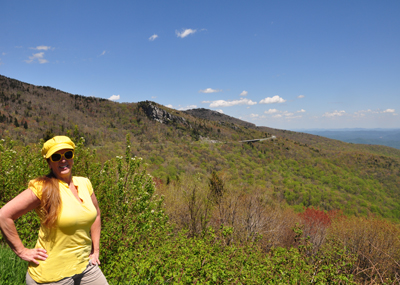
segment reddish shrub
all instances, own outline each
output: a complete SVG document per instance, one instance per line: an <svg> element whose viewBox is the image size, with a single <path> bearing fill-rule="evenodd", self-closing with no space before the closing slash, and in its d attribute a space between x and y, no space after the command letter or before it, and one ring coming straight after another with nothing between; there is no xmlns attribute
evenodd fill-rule
<svg viewBox="0 0 400 285"><path fill-rule="evenodd" d="M307 237L309 237L309 241L314 245L313 253L316 253L320 247L324 242L327 234L327 228L331 225L332 221L331 216L327 213L322 210L317 209L313 208L307 208L304 212L299 214L299 215L303 222L304 227L303 234Z"/></svg>
<svg viewBox="0 0 400 285"><path fill-rule="evenodd" d="M326 213L322 210L316 209L312 207L313 208L306 208L304 212L299 214L299 215L303 220L305 224L306 225L312 227L316 227L314 226L321 227L319 226L327 227L331 224L332 220L330 215Z"/></svg>

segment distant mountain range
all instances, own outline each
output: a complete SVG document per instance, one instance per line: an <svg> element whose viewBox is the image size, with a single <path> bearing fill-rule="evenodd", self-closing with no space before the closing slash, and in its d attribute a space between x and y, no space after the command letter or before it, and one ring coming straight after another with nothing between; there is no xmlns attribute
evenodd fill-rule
<svg viewBox="0 0 400 285"><path fill-rule="evenodd" d="M325 137L338 140L349 143L361 144L378 145L383 145L395 148L400 149L400 129L390 129L376 128L372 129L354 128L346 128L344 129L300 129L296 130L296 131Z"/></svg>

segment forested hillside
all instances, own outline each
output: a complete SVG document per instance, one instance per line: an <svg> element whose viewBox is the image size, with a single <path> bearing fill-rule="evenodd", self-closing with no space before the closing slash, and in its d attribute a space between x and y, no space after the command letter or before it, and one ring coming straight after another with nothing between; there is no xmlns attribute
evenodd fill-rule
<svg viewBox="0 0 400 285"><path fill-rule="evenodd" d="M103 99L70 94L50 87L37 86L0 76L0 134L2 138L9 137L24 145L48 138L56 134L68 134L76 140L83 136L86 145L96 150L102 162L118 154L123 150L126 135L130 133L132 153L145 159L152 174L159 183L164 185L196 175L205 178L215 171L224 180L226 187L238 192L261 191L275 200L300 210L304 207L314 206L325 210L342 209L346 214L365 215L372 213L395 220L400 219L400 177L399 173L400 151L389 147L349 144L313 135L261 127L206 109L199 109L182 112L167 108L152 102L118 103ZM276 139L251 143L238 143L242 140L270 137L276 135Z"/></svg>

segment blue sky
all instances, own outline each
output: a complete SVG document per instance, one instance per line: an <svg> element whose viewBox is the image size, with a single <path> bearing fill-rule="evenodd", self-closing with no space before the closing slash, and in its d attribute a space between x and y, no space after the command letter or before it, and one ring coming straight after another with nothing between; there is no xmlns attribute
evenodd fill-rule
<svg viewBox="0 0 400 285"><path fill-rule="evenodd" d="M378 1L233 1L176 1L172 0L156 1L3 1L1 2L0 33L0 74L36 85L50 86L74 94L105 98L119 102L135 102L149 100L177 109L207 108L263 126L284 129L317 128L400 128L400 0Z"/></svg>

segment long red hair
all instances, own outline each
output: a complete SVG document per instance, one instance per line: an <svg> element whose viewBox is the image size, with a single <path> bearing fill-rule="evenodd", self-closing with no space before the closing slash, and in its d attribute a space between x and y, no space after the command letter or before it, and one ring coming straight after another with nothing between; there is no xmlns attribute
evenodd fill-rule
<svg viewBox="0 0 400 285"><path fill-rule="evenodd" d="M52 171L47 175L43 176L36 179L37 182L42 185L42 195L40 209L41 214L42 222L46 227L51 228L55 227L55 226L61 206L61 200L59 188L59 184L58 180L55 176Z"/></svg>

